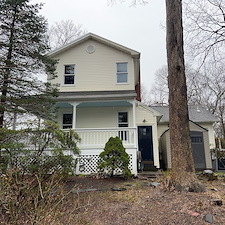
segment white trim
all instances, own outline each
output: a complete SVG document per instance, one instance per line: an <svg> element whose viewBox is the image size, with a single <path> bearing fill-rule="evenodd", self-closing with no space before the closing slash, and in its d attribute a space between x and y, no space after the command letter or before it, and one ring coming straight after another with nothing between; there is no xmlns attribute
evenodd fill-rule
<svg viewBox="0 0 225 225"><path fill-rule="evenodd" d="M153 146L153 153L154 165L156 168L160 168L159 152L159 142L158 137L157 124L157 120L155 116L154 120L155 118L155 122L153 126L152 124L152 130Z"/></svg>
<svg viewBox="0 0 225 225"><path fill-rule="evenodd" d="M63 83L62 81L63 86L74 86L75 84L75 76L76 64L74 63L70 63L62 65L64 66L63 69ZM65 81L65 77L67 76L71 76L72 77L73 76L74 80L73 78L74 83L72 84L66 84ZM73 70L74 70L73 73L69 73L67 74L65 70L66 70L66 66L73 66L74 67Z"/></svg>
<svg viewBox="0 0 225 225"><path fill-rule="evenodd" d="M134 58L140 58L140 53L132 49L131 49L119 44L104 38L92 33L89 33L79 38L74 41L70 42L70 43L63 46L55 50L54 50L48 54L48 56L53 57L65 51L70 48L75 46L89 39L92 39L100 42L109 46L117 49L121 51L131 55Z"/></svg>

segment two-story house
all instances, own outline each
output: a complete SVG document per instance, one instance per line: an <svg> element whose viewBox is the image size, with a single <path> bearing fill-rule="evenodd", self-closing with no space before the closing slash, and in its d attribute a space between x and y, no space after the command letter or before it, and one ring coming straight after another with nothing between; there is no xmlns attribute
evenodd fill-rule
<svg viewBox="0 0 225 225"><path fill-rule="evenodd" d="M57 115L58 122L62 129L66 130L72 128L78 133L81 138L81 142L78 147L82 150L79 158L76 172L86 174L96 172L96 167L100 152L102 152L106 143L110 137L119 136L123 142L125 148L130 157L130 168L133 174L137 174L137 151L140 149L145 168L152 164L155 168L160 168L157 131L157 123L161 117L161 113L140 103L140 53L136 51L118 44L94 34L89 33L84 36L50 53L50 57L58 60L57 69L57 73L58 77L50 82L60 84L59 91L59 96L56 104L58 108Z"/></svg>

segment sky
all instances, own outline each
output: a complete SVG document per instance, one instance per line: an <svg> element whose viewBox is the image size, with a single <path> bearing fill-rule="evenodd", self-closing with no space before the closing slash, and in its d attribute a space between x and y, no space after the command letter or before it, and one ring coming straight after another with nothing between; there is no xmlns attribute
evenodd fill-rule
<svg viewBox="0 0 225 225"><path fill-rule="evenodd" d="M165 4L165 0L149 0L149 3L145 5L141 5L131 6L132 0L125 0L123 4L119 3L110 6L107 0L33 0L32 3L45 3L40 13L48 20L49 25L51 25L62 20L72 20L75 24L79 24L88 32L90 32L135 50L141 53L141 82L149 91L154 82L155 74L156 71L166 64L166 45L165 16L166 18Z"/></svg>

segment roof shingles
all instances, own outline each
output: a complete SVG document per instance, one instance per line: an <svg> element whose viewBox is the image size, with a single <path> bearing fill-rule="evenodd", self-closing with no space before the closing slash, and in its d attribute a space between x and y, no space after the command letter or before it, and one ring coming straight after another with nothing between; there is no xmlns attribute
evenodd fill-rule
<svg viewBox="0 0 225 225"><path fill-rule="evenodd" d="M188 106L189 112L189 119L194 122L198 123L199 122L215 122L219 120L208 110L201 106L197 105L190 105ZM152 106L150 107L161 113L164 116L161 118L161 122L169 122L169 106Z"/></svg>

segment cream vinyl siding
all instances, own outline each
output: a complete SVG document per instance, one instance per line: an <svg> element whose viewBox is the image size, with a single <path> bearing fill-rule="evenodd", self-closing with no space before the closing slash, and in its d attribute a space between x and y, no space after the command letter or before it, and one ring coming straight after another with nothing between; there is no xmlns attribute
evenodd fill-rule
<svg viewBox="0 0 225 225"><path fill-rule="evenodd" d="M90 91L131 90L135 90L134 75L134 61L131 56L120 51L93 40L88 40L83 43L74 47L55 57L55 59L59 59L57 66L57 78L50 82L55 83L61 84L59 89L61 92L82 91ZM117 84L116 76L117 68L116 64L121 62L128 62L128 82L124 84ZM64 65L68 65L71 64L75 64L75 85L64 85ZM92 45L95 47L95 51L90 54L86 52L87 45Z"/></svg>
<svg viewBox="0 0 225 225"><path fill-rule="evenodd" d="M147 110L147 109L140 106L137 107L136 108L136 122L138 126L139 126L143 125L141 126L153 125L155 122L155 117L153 113L149 110ZM146 122L144 123L143 121L145 120Z"/></svg>
<svg viewBox="0 0 225 225"><path fill-rule="evenodd" d="M168 124L158 124L158 138L160 138L163 133L169 129L169 128Z"/></svg>
<svg viewBox="0 0 225 225"><path fill-rule="evenodd" d="M208 136L210 147L210 149L214 149L216 145L215 144L215 133L213 128L213 124L212 123L208 124L210 123L199 123L200 125L208 130Z"/></svg>
<svg viewBox="0 0 225 225"><path fill-rule="evenodd" d="M128 112L128 125L129 127L133 127L133 119L132 106L130 107L106 107L86 108L81 108L77 107L76 126L76 128L117 128L118 126L118 112ZM65 113L72 113L72 107L71 109L65 108L66 109L61 109L58 113L58 122L62 128L62 115Z"/></svg>
<svg viewBox="0 0 225 225"><path fill-rule="evenodd" d="M168 131L164 133L160 139L160 151L162 155L161 155L163 159L163 166L167 169L171 169L172 165L171 158L172 156L171 155L170 140L169 135L169 131Z"/></svg>

